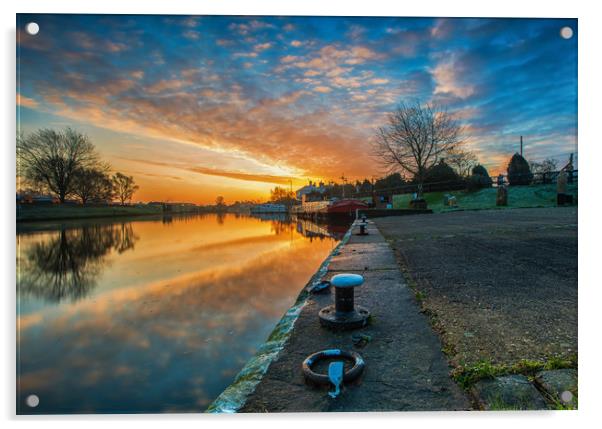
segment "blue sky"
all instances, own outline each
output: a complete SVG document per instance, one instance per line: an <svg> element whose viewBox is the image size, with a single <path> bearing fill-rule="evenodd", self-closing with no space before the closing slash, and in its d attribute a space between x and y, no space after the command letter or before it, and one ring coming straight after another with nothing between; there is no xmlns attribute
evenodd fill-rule
<svg viewBox="0 0 602 429"><path fill-rule="evenodd" d="M41 127L72 126L89 134L100 151L116 169L135 175L142 188L138 195L141 200L162 199L209 202L219 193L228 200L265 197L274 184L300 184L309 178L369 177L383 173L371 155L370 144L375 128L386 122L386 114L402 101L434 102L444 105L465 124L467 145L493 173L502 171L512 154L518 150L519 135L525 136L525 155L530 161L553 157L564 163L577 146L577 19L475 19L296 17L144 16L110 15L18 15L18 96L20 127L26 133ZM40 33L34 37L21 30L30 20L40 24ZM560 37L560 28L570 26L576 35L569 40Z"/></svg>

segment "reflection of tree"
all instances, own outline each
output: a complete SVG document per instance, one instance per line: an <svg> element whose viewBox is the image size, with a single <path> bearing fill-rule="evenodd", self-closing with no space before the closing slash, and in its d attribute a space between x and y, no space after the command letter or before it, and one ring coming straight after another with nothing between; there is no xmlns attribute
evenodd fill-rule
<svg viewBox="0 0 602 429"><path fill-rule="evenodd" d="M216 214L217 223L220 225L222 225L224 224L225 216L226 218L226 213L222 211L218 212Z"/></svg>
<svg viewBox="0 0 602 429"><path fill-rule="evenodd" d="M291 231L295 229L295 225L291 224L293 223L289 221L278 221L276 220L271 222L271 228L272 232L276 235L286 234L290 234L292 232Z"/></svg>
<svg viewBox="0 0 602 429"><path fill-rule="evenodd" d="M102 268L105 256L112 250L121 253L133 248L139 237L135 235L131 223L124 223L115 225L92 225L69 229L63 228L54 236L46 241L36 243L27 250L19 266L20 274L18 285L20 294L28 294L51 301L59 302L67 298L75 300L85 297L96 285L96 279Z"/></svg>

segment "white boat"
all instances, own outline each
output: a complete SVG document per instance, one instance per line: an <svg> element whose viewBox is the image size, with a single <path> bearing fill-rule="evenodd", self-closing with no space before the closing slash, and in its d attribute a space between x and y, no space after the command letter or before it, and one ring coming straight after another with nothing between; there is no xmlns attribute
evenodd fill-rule
<svg viewBox="0 0 602 429"><path fill-rule="evenodd" d="M250 209L251 214L270 213L287 213L288 211L286 206L282 204L277 204L265 203L267 204L262 204L254 206Z"/></svg>

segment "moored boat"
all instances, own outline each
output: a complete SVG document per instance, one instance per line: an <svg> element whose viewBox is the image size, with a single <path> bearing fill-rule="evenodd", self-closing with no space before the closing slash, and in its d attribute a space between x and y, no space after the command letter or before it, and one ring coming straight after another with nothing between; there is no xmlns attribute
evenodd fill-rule
<svg viewBox="0 0 602 429"><path fill-rule="evenodd" d="M356 210L367 209L369 204L361 200L355 199L344 199L331 202L326 209L327 214L332 215L354 215L356 212Z"/></svg>

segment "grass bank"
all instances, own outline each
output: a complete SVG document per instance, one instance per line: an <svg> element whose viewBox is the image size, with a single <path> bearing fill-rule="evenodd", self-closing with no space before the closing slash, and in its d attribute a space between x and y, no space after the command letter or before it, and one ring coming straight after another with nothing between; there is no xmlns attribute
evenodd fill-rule
<svg viewBox="0 0 602 429"><path fill-rule="evenodd" d="M53 220L81 219L92 218L126 216L149 215L162 214L162 209L158 206L92 206L70 205L21 205L17 204L16 218L17 222Z"/></svg>
<svg viewBox="0 0 602 429"><path fill-rule="evenodd" d="M552 207L556 206L556 184L548 185L516 186L508 188L508 206L504 207L496 207L496 198L497 188L491 188L483 189L473 192L463 191L453 191L425 193L424 197L428 203L428 207L435 212L445 212L461 210L470 210L493 209ZM397 209L408 208L412 195L410 194L404 194L393 196L393 208ZM444 206L444 194L450 194L456 197L458 207L454 208ZM568 190L577 200L577 184L569 186Z"/></svg>

